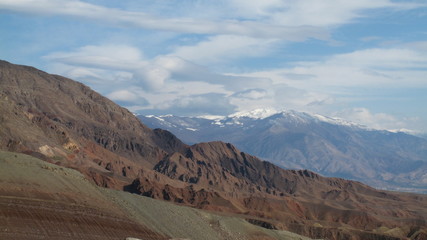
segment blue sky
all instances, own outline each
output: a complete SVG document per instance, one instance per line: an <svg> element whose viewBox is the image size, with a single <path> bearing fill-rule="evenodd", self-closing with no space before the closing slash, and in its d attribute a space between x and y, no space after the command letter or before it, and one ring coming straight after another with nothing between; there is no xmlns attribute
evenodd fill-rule
<svg viewBox="0 0 427 240"><path fill-rule="evenodd" d="M239 111L248 111L258 108L291 109L341 118L375 128L392 130L407 129L416 132L427 132L427 1L360 0L356 1L340 0L266 0L262 1L224 0L209 1L201 0L76 1L70 0L0 0L0 59L18 64L31 65L48 72L63 75L82 82L134 112L145 114L208 115L226 115Z"/></svg>

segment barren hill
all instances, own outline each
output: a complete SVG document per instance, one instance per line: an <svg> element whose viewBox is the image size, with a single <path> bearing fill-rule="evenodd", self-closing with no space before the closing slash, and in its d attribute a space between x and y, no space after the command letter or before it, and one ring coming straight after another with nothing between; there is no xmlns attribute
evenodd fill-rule
<svg viewBox="0 0 427 240"><path fill-rule="evenodd" d="M76 169L85 175L87 179L100 186L117 189L200 208L243 216L249 222L268 228L289 230L314 238L343 239L393 239L422 237L426 230L427 208L427 197L422 195L386 192L377 190L360 183L336 178L326 178L309 171L296 171L284 170L274 165L239 151L231 144L219 142L204 143L187 146L166 130L151 130L139 121L133 114L79 83L63 77L49 74L30 67L14 65L3 61L0 66L0 149L28 154L58 165Z"/></svg>
<svg viewBox="0 0 427 240"><path fill-rule="evenodd" d="M271 110L259 109L253 111L234 114L227 117L206 118L202 117L183 117L170 115L160 116L137 116L148 126L154 128L163 128L175 134L186 143L190 144L208 141L229 141L241 150L288 169L307 169L331 177L339 177L359 181L383 189L427 193L427 140L423 138L404 133L373 129L340 119L290 110L278 112Z"/></svg>
<svg viewBox="0 0 427 240"><path fill-rule="evenodd" d="M184 239L229 240L246 239L250 240L263 239L267 240L278 239L289 239L310 240L308 238L285 231L274 231L259 227L249 223L240 217L232 216L222 216L188 207L183 207L119 191L97 187L85 179L83 175L74 170L54 165L26 155L0 151L0 239L8 239L31 240L35 239L88 240L124 240L128 238L151 240Z"/></svg>

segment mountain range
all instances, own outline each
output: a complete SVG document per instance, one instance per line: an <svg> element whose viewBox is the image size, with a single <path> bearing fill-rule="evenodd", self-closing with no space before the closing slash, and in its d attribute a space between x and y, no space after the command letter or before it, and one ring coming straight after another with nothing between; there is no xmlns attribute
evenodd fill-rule
<svg viewBox="0 0 427 240"><path fill-rule="evenodd" d="M170 115L160 116L138 116L148 127L167 129L189 144L210 141L225 141L233 143L241 150L288 169L308 169L326 176L339 177L356 180L383 189L419 192L427 193L427 140L419 137L400 132L394 132L383 130L377 130L339 119L290 110L278 112L271 110L260 109L249 112L240 113L225 117L212 116L198 117L182 117Z"/></svg>
<svg viewBox="0 0 427 240"><path fill-rule="evenodd" d="M52 75L31 67L0 61L0 151L0 228L0 239L122 239L126 236L144 239L202 238L209 239L302 239L311 238L334 239L427 239L427 196L420 194L391 192L375 189L359 182L337 178L328 178L307 170L285 170L273 164L241 151L230 143L215 141L187 145L167 130L149 128L130 112L78 82L56 75ZM163 201L171 202L178 206L165 205ZM200 209L192 211L188 207Z"/></svg>

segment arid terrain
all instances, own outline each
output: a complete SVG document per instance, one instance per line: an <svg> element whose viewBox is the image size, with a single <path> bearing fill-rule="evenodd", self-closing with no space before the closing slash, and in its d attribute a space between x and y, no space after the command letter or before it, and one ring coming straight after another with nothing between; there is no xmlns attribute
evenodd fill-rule
<svg viewBox="0 0 427 240"><path fill-rule="evenodd" d="M151 128L161 128L170 131L186 143L195 144L199 142L218 141L225 141L230 142L242 151L269 161L281 167L295 169L307 169L326 176L342 178L359 181L374 187L396 191L427 193L427 139L402 132L395 132L383 130L378 130L340 119L290 110L277 112L273 110L257 109L252 111L237 113L226 117L222 116L212 117L184 117L169 115L160 116L152 115L146 116L138 115L142 122Z"/></svg>
<svg viewBox="0 0 427 240"><path fill-rule="evenodd" d="M235 216L217 215L208 212L135 195L129 193L97 187L91 183L79 172L42 161L31 156L15 153L0 151L0 228L0 239L124 239L130 237L150 240L178 238L201 239L309 239L286 231L269 230L249 223L244 218Z"/></svg>
<svg viewBox="0 0 427 240"><path fill-rule="evenodd" d="M183 143L171 133L160 129L152 130L139 121L133 114L82 84L60 76L48 74L31 67L15 65L2 61L0 67L0 149L7 151L2 153L1 183L2 189L1 234L13 234L21 239L53 238L64 235L63 239L121 239L127 237L137 237L144 239L186 238L193 239L287 239L291 236L300 237L281 230L289 231L311 238L334 239L427 239L427 195L380 191L358 182L335 178L327 178L307 170L286 170L240 151L230 143L218 142L201 143L190 146ZM176 206L159 200L174 202ZM134 194L146 196L154 199L141 197Z"/></svg>

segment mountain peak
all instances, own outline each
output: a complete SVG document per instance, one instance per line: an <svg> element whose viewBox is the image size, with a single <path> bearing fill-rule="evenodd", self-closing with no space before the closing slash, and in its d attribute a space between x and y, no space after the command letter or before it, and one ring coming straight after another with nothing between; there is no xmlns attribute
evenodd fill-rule
<svg viewBox="0 0 427 240"><path fill-rule="evenodd" d="M367 129L369 129L366 126L362 125L336 117L328 117L323 115L304 112L293 110L277 110L273 108L263 108L259 109L255 109L250 111L243 111L232 114L228 116L228 118L235 119L241 118L262 119L270 118L276 116L281 118L285 118L292 122L297 123L323 122L332 124L337 125Z"/></svg>
<svg viewBox="0 0 427 240"><path fill-rule="evenodd" d="M98 185L214 211L223 211L236 216L270 222L279 229L290 229L311 237L337 239L341 236L346 239L386 239L382 229L399 228L397 237L415 239L414 232L425 231L427 200L423 195L409 195L379 191L357 182L334 178L327 178L305 170L286 170L241 151L231 143L217 142L200 143L190 146L183 143L170 132L159 129L152 130L140 122L133 114L80 83L56 75L52 75L30 68L0 62L0 149L30 154L56 164L78 170L88 179ZM287 143L291 146L302 146L306 143L315 143L305 148L311 151L305 156L315 156L314 161L304 160L317 168L320 156L326 156L330 152L343 152L335 159L341 159L352 153L348 147L349 140L356 139L359 144L366 136L334 134L333 127L324 123L319 131L310 123L308 135L303 133L306 124L295 124L288 127L282 126L288 119L300 123L297 117L309 120L308 114L289 111L272 116L268 119L259 121L248 118L236 119L236 123L219 125L205 119L164 117L165 122L152 118L164 123L170 120L189 132L206 135L200 131L193 131L196 126L227 137L226 141L235 143L238 137L244 136L246 140L262 140L248 146L250 150L261 149L266 152L277 153L269 147L276 143ZM42 194L26 189L19 180L19 185L6 193L17 192L21 202L23 196L57 196L47 192ZM18 212L26 220L29 215L44 218L49 211ZM304 155L292 150L279 159L290 161ZM327 158L327 167L338 171L343 165L331 158ZM394 161L389 153L386 160L398 168L408 167L407 162ZM53 166L48 166L49 175L66 176L65 172ZM323 133L338 136L332 141L320 141ZM375 143L381 138L375 138L371 145L375 154L381 150ZM223 224L212 218L210 227L217 229ZM255 111L251 116L267 116L268 111ZM143 237L145 239L167 239L175 237L166 235L158 238ZM414 166L421 174L425 173L423 165ZM11 162L21 162L15 156L6 158ZM168 218L174 220L180 213L175 211ZM256 128L255 122L265 124L262 129ZM274 134L273 139L265 138L269 132ZM67 199L75 193L66 190ZM116 218L104 214L103 220ZM16 175L32 176L25 171ZM411 141L410 146L419 146L416 141ZM356 154L360 164L363 154ZM358 173L356 167L351 166L350 171ZM132 214L132 219L146 221ZM225 134L233 133L232 129L238 129L234 136ZM334 142L340 143L336 148L331 148ZM402 138L395 138L394 142L402 142ZM217 235L219 240L229 235ZM256 239L266 239L255 234ZM0 182L10 183L0 178ZM25 191L15 191L23 187ZM129 205L139 205L132 201ZM9 171L9 167L0 169ZM80 190L76 197L80 199ZM366 158L371 163L373 158ZM2 171L0 177L6 176ZM161 222L164 226L170 223ZM228 228L234 225L223 225Z"/></svg>
<svg viewBox="0 0 427 240"><path fill-rule="evenodd" d="M426 156L427 143L424 139L405 134L400 131L396 132L372 129L359 124L338 118L291 110L278 111L273 109L258 109L246 112L240 112L221 119L191 118L175 117L171 118L153 119L139 117L151 127L162 127L176 134L185 142L191 144L216 140L231 142L243 151L273 162L283 167L297 169L306 168L328 176L334 176L350 178L372 184L377 187L396 190L417 191L426 192L426 177L423 173L427 167ZM373 155L376 159L372 160ZM387 165L382 164L386 161Z"/></svg>
<svg viewBox="0 0 427 240"><path fill-rule="evenodd" d="M243 111L232 114L227 117L232 118L238 118L245 117L257 119L263 119L269 117L278 113L280 113L281 112L273 108L259 108L261 109L256 109L249 111Z"/></svg>

